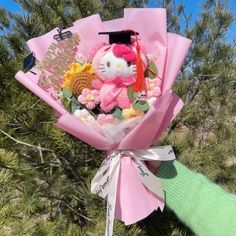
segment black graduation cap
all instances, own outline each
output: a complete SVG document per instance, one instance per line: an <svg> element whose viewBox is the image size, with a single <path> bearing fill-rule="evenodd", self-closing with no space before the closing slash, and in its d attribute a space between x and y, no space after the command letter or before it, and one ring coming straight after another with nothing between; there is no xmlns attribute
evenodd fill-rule
<svg viewBox="0 0 236 236"><path fill-rule="evenodd" d="M118 44L131 44L131 36L135 35L139 35L140 34L136 32L131 30L124 30L120 31L106 32L99 32L99 35L105 34L109 35L109 44L117 43Z"/></svg>
<svg viewBox="0 0 236 236"><path fill-rule="evenodd" d="M31 54L30 54L26 57L24 58L23 65L23 69L28 70L29 70L35 66L36 64L36 59L34 55L33 54L32 52Z"/></svg>
<svg viewBox="0 0 236 236"><path fill-rule="evenodd" d="M34 74L36 75L36 73L32 71L29 70L32 69L36 64L36 59L33 53L30 54L26 57L24 58L23 63L23 68L24 70L29 71Z"/></svg>

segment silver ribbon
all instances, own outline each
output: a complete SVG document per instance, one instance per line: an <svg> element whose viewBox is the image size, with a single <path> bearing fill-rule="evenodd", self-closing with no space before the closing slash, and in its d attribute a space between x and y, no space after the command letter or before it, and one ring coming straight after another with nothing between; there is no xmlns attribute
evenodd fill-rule
<svg viewBox="0 0 236 236"><path fill-rule="evenodd" d="M172 147L169 145L155 148L151 148L146 150L138 150L110 151L107 158L103 161L95 176L92 181L91 186L91 192L98 195L105 199L107 196L107 202L106 225L106 236L112 236L113 232L113 225L115 214L116 197L117 193L117 187L121 160L122 156L128 156L133 159L136 164L136 168L139 178L146 187L159 197L164 200L164 192L159 178L154 175L146 166L142 161L167 161L175 159L175 155Z"/></svg>

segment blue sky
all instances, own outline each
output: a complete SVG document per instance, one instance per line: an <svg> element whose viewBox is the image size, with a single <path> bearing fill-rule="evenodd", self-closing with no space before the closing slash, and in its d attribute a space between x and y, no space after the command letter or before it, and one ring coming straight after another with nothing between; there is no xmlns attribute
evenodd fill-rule
<svg viewBox="0 0 236 236"><path fill-rule="evenodd" d="M186 12L187 14L191 12L193 16L192 21L193 22L195 21L199 12L201 8L201 4L202 0L176 0L176 3L183 3L186 7ZM0 7L2 7L7 9L13 12L20 12L21 10L21 9L18 4L17 4L12 0L0 0ZM228 32L228 36L230 40L236 39L236 20ZM236 0L229 0L230 8L231 8L233 12L235 17L236 17ZM149 0L148 7L155 7L155 4L156 0Z"/></svg>
<svg viewBox="0 0 236 236"><path fill-rule="evenodd" d="M17 4L12 0L0 0L0 7L6 8L7 9L13 12L19 12L21 10L18 4Z"/></svg>

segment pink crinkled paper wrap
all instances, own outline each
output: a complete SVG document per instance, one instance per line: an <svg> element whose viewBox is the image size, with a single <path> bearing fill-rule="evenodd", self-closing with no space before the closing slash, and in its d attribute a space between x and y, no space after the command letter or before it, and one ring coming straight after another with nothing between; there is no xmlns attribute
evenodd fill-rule
<svg viewBox="0 0 236 236"><path fill-rule="evenodd" d="M179 35L167 32L166 15L166 10L158 8L149 9L145 8L141 9L124 9L124 18L102 22L99 15L94 15L76 21L72 27L67 29L73 33L77 32L81 38L78 52L88 58L90 51L98 42L106 42L107 38L103 36L98 36L98 32L109 31L116 31L126 29L131 29L139 33L140 43L145 46L147 53L156 52L158 57L157 64L158 72L163 81L162 88L162 96L158 99L145 116L142 122L134 128L127 136L122 139L120 143L110 144L107 139L91 128L88 130L88 126L66 111L62 106L37 84L39 75L35 75L29 72L25 73L20 70L16 75L16 79L35 94L43 100L56 111L59 116L57 126L99 150L125 150L129 149L133 150L149 148L153 143L157 139L183 107L183 103L181 99L172 92L171 88L191 44L190 40ZM158 199L155 195L144 186L138 177L133 160L129 157L123 157L121 161L121 165L117 191L116 211L115 216L126 224L132 224L146 217L159 207L163 210L164 204L163 199ZM30 40L26 43L39 61L43 59L51 43L56 41L52 38L57 32L55 29L44 35Z"/></svg>

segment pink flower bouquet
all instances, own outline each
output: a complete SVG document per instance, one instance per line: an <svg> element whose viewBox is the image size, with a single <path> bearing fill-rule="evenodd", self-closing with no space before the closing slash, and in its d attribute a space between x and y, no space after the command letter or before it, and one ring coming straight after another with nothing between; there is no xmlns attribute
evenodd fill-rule
<svg viewBox="0 0 236 236"><path fill-rule="evenodd" d="M144 218L159 207L162 211L164 206L164 195L159 179L149 171L145 164L145 161L171 160L175 158L170 146L150 148L154 141L158 139L184 105L181 99L172 92L171 88L192 41L179 35L167 32L166 15L166 9L125 9L123 18L102 22L98 14L76 21L72 27L64 30L66 35L70 35L64 39L64 34L55 29L42 36L27 41L28 46L36 58L36 65L28 72L19 71L16 75L16 79L44 101L55 110L58 116L57 126L99 150L107 150L107 155L92 182L92 192L107 199L107 210L106 235L112 235L114 217L120 219L126 224L132 224Z"/></svg>

